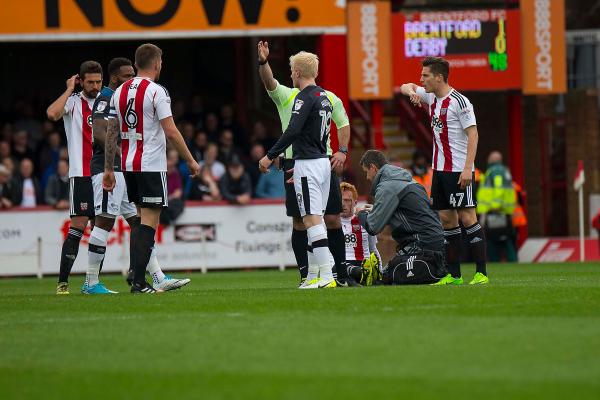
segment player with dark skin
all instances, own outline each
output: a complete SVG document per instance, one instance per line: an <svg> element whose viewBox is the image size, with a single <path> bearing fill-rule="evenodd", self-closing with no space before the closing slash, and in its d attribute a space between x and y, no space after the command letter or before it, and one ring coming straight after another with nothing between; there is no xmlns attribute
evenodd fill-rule
<svg viewBox="0 0 600 400"><path fill-rule="evenodd" d="M109 86L113 91L125 82L135 76L135 72L132 66L125 65L120 67L116 74L110 76ZM92 128L94 141L98 143L101 147L105 147L108 123L105 119L99 118L94 118ZM95 225L106 231L111 231L114 225L115 219L106 217L101 215L96 215ZM137 219L137 215L127 219L128 224L130 225ZM120 149L118 146L115 151L120 154Z"/></svg>

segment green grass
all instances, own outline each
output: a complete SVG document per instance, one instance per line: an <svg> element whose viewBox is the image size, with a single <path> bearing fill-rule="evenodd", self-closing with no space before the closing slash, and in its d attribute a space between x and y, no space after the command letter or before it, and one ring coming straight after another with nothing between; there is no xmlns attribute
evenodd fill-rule
<svg viewBox="0 0 600 400"><path fill-rule="evenodd" d="M54 296L55 279L0 279L0 399L142 398L252 399L468 399L598 399L600 395L600 265L490 265L491 285L475 287L381 287L307 291L294 289L297 279L295 271L213 272L206 275L194 274L191 284L181 291L148 296L123 294L112 296ZM109 288L126 291L122 277L110 276L103 278ZM72 277L72 292L77 292L83 277ZM471 278L474 269L465 267L465 278Z"/></svg>

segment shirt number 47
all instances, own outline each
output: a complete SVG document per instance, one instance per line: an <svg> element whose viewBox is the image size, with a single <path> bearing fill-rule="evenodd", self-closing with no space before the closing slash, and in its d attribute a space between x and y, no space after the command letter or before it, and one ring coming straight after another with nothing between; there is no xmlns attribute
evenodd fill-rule
<svg viewBox="0 0 600 400"><path fill-rule="evenodd" d="M458 193L454 194L450 194L449 201L451 206L454 207L459 207L463 204L462 203L464 197L464 193Z"/></svg>

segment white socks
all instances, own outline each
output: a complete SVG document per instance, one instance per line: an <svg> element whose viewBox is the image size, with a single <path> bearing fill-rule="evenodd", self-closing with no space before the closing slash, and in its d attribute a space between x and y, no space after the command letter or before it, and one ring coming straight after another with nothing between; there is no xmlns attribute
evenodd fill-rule
<svg viewBox="0 0 600 400"><path fill-rule="evenodd" d="M330 262L330 257L331 257L328 246L327 236L327 232L325 228L321 223L307 229L308 236L308 240L312 248L313 257L314 263L311 263L310 252L309 253L309 275L308 279L317 272L323 280L329 281L333 279ZM313 279L317 276L313 276Z"/></svg>
<svg viewBox="0 0 600 400"><path fill-rule="evenodd" d="M146 269L152 278L154 284L159 283L166 278L160 267L157 256L156 248L153 246L149 261Z"/></svg>
<svg viewBox="0 0 600 400"><path fill-rule="evenodd" d="M87 286L92 286L99 283L99 273L101 264L104 259L105 255L109 232L98 227L95 225L90 235L88 251L88 266L86 274L86 281Z"/></svg>

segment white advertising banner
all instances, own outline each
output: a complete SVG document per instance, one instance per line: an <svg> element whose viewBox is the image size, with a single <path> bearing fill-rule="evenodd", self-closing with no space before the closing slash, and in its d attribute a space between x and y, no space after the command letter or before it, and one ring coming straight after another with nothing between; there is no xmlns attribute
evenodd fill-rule
<svg viewBox="0 0 600 400"><path fill-rule="evenodd" d="M174 226L157 229L156 246L160 263L163 269L206 269L286 266L295 264L290 241L291 219L286 216L283 202L242 206L212 205L188 206ZM13 275L58 274L62 242L69 229L69 219L66 212L50 210L0 212L0 276ZM129 229L126 222L119 217L110 235L103 271L121 271L129 266L128 246L129 240ZM81 242L78 256L72 272L85 272L87 264L87 248L88 228Z"/></svg>

